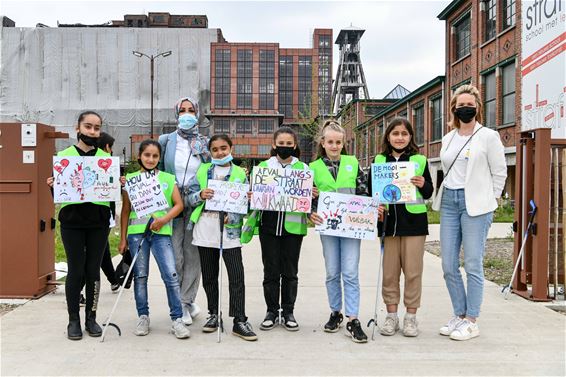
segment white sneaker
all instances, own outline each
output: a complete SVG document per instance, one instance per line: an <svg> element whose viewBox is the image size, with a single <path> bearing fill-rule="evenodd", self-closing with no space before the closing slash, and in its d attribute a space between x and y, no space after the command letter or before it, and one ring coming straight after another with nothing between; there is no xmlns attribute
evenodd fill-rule
<svg viewBox="0 0 566 377"><path fill-rule="evenodd" d="M181 317L183 323L188 326L189 325L190 325L193 323L192 316L191 317L189 306L185 304L182 304L182 309L183 313L182 318Z"/></svg>
<svg viewBox="0 0 566 377"><path fill-rule="evenodd" d="M380 334L387 336L391 336L395 334L398 329L399 331L399 319L396 313L395 314L391 313L388 313L386 317L383 325L380 330Z"/></svg>
<svg viewBox="0 0 566 377"><path fill-rule="evenodd" d="M138 320L138 322L134 331L134 334L138 336L144 336L148 334L149 332L150 318L146 315L141 315Z"/></svg>
<svg viewBox="0 0 566 377"><path fill-rule="evenodd" d="M407 313L404 318L403 325L403 335L407 337L414 337L418 336L418 322L416 319L416 315L412 315L409 313Z"/></svg>
<svg viewBox="0 0 566 377"><path fill-rule="evenodd" d="M172 321L171 333L172 333L177 337L175 338L182 339L189 338L190 336L190 330L186 328L181 318L177 318L176 320Z"/></svg>
<svg viewBox="0 0 566 377"><path fill-rule="evenodd" d="M470 321L466 318L467 319L462 320L458 326L450 335L450 339L455 340L463 341L471 339L479 336L479 326L475 323Z"/></svg>
<svg viewBox="0 0 566 377"><path fill-rule="evenodd" d="M194 303L192 303L187 305L189 309L190 317L191 315L192 319L196 318L201 312L201 310L198 304Z"/></svg>
<svg viewBox="0 0 566 377"><path fill-rule="evenodd" d="M455 330L462 320L459 316L455 316L449 320L447 324L442 327L441 327L439 331L441 335L448 336Z"/></svg>

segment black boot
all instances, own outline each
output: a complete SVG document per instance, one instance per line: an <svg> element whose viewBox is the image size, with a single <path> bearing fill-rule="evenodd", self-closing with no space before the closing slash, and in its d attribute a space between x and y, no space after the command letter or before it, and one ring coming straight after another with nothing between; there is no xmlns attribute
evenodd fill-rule
<svg viewBox="0 0 566 377"><path fill-rule="evenodd" d="M69 314L69 323L67 327L67 335L68 339L73 340L81 340L83 335L80 322L80 318L79 313L72 313L74 314Z"/></svg>
<svg viewBox="0 0 566 377"><path fill-rule="evenodd" d="M91 312L87 312L86 316L85 325L85 331L92 337L100 337L102 334L102 329L98 324L96 321L96 312L94 311L89 311Z"/></svg>

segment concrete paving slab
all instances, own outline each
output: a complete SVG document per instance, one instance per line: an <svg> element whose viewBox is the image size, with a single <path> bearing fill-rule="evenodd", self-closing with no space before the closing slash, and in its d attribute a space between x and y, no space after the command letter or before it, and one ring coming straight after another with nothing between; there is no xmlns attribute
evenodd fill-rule
<svg viewBox="0 0 566 377"><path fill-rule="evenodd" d="M299 271L299 290L295 314L302 329L293 333L279 327L267 332L258 329L265 312L262 290L262 268L259 244L257 238L244 248L244 262L246 269L247 314L259 337L258 342L247 342L230 334L231 319L224 317L228 329L219 345L216 341L216 334L206 334L201 331L206 315L199 316L191 327L191 339L178 340L168 333L170 323L164 287L155 264L150 265L149 294L151 317L151 333L144 338L132 335L137 320L132 290L125 291L113 321L122 328L122 337L110 330L104 343L87 336L80 341L66 340L66 308L63 287L41 299L29 302L0 318L1 375L234 375L241 376L264 375L504 375L566 375L565 352L566 317L542 306L511 294L509 301L504 300L497 285L487 282L480 321L481 336L466 342L456 342L438 334L438 329L451 315L450 301L444 284L439 258L426 253L422 305L418 315L421 333L417 338L406 338L399 333L391 337L376 336L376 340L365 344L354 344L342 331L332 334L324 333L322 328L329 315L324 279L325 275L320 240L313 231L304 240ZM378 242L363 241L360 267L361 299L360 316L365 324L374 312ZM101 322L109 312L117 296L111 293L107 282L103 281L99 315ZM206 309L206 298L201 288L197 300L202 308ZM224 312L228 312L228 290L225 276L224 301ZM380 322L384 317L384 306L380 305Z"/></svg>

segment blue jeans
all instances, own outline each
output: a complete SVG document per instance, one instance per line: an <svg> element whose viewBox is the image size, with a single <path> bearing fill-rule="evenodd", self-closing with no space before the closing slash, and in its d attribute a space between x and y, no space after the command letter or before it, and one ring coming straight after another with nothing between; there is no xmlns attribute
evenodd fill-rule
<svg viewBox="0 0 566 377"><path fill-rule="evenodd" d="M333 236L320 235L321 239L326 270L326 286L329 303L331 311L340 311L342 307L342 281L344 286L345 315L349 317L353 316L357 317L359 312L360 290L358 269L359 265L361 240L357 239Z"/></svg>
<svg viewBox="0 0 566 377"><path fill-rule="evenodd" d="M175 259L170 236L154 234L150 238L146 238L141 247L140 253L134 265L133 271L134 275L134 292L138 316L145 315L149 315L148 297L147 282L149 270L149 258L151 250L159 268L163 282L165 283L171 320L175 320L182 317L182 309L180 297L180 288L175 267ZM133 259L137 252L142 239L142 234L134 234L128 236L128 243Z"/></svg>
<svg viewBox="0 0 566 377"><path fill-rule="evenodd" d="M453 190L444 188L440 211L440 241L443 273L445 281L452 303L454 315L475 318L479 316L483 295L484 278L483 261L486 240L493 217L493 212L477 216L469 216L467 212L464 194L464 189ZM467 281L467 293L465 288L459 266L460 250L463 245L464 255L464 265Z"/></svg>

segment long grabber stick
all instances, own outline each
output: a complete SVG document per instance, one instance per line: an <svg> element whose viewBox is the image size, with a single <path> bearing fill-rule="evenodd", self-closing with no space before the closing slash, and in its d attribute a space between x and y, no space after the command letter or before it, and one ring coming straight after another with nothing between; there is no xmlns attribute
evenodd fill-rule
<svg viewBox="0 0 566 377"><path fill-rule="evenodd" d="M533 230L534 218L537 211L537 207L534 200L530 200L529 204L531 208L529 221L523 238L519 254L516 261L511 279L508 285L504 286L501 293L504 293L504 298L508 300L508 295L512 289L512 285L518 270L519 264L524 256L525 252L525 247L528 236Z"/></svg>
<svg viewBox="0 0 566 377"><path fill-rule="evenodd" d="M222 311L222 283L223 279L222 275L223 253L223 239L225 212L221 211L219 214L220 228L219 263L219 285L218 308L218 328L217 330L218 338L217 342L220 343L221 341L221 334L224 330L223 326Z"/></svg>
<svg viewBox="0 0 566 377"><path fill-rule="evenodd" d="M372 333L371 338L373 342L375 335L375 329L377 325L378 318L379 304L381 300L382 281L383 267L384 243L386 229L387 223L387 209L385 209L383 213L383 219L382 234L380 238L380 259L377 277L377 288L375 304L374 310L374 314L373 318L368 321L368 327L372 326Z"/></svg>
<svg viewBox="0 0 566 377"><path fill-rule="evenodd" d="M118 325L110 322L111 319L117 307L124 290L126 284L135 264L142 246L147 237L148 239L152 234L150 227L153 222L153 217L150 217L144 231L142 239L138 247L138 249L134 257L126 275L123 281L119 292L113 307L107 319L103 325L103 330L100 342L104 341L107 330L110 326L116 328L117 331L120 337L121 335L121 331Z"/></svg>

